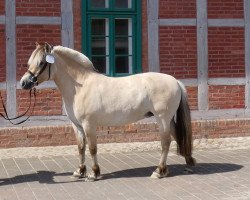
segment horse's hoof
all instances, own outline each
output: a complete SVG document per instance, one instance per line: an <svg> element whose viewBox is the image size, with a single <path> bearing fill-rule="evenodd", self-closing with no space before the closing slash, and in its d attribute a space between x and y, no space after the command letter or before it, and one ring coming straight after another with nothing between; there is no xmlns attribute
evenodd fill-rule
<svg viewBox="0 0 250 200"><path fill-rule="evenodd" d="M73 173L72 177L75 178L82 178L86 177L86 173L82 173L81 170L82 169L78 169Z"/></svg>
<svg viewBox="0 0 250 200"><path fill-rule="evenodd" d="M155 179L159 179L160 178L160 174L156 172L153 172L151 176L150 177Z"/></svg>
<svg viewBox="0 0 250 200"><path fill-rule="evenodd" d="M94 172L90 172L92 173L89 173L87 177L85 179L86 182L92 182L97 180L102 176L98 175L97 176Z"/></svg>
<svg viewBox="0 0 250 200"><path fill-rule="evenodd" d="M166 177L168 174L168 172L167 172L163 174L164 173L160 174L157 172L153 172L151 176L149 177L156 179L158 179Z"/></svg>

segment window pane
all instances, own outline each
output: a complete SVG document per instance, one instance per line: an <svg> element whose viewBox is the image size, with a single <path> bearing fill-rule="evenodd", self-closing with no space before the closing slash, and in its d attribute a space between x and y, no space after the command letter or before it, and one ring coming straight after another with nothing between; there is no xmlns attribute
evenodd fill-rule
<svg viewBox="0 0 250 200"><path fill-rule="evenodd" d="M108 8L109 6L108 2L109 4L109 0L90 0L91 2L91 7L94 8Z"/></svg>
<svg viewBox="0 0 250 200"><path fill-rule="evenodd" d="M132 0L115 0L115 8L131 8L132 6Z"/></svg>
<svg viewBox="0 0 250 200"><path fill-rule="evenodd" d="M106 55L106 38L92 38L92 55Z"/></svg>
<svg viewBox="0 0 250 200"><path fill-rule="evenodd" d="M92 19L91 22L91 27L92 35L106 35L107 37L108 33L108 19Z"/></svg>
<svg viewBox="0 0 250 200"><path fill-rule="evenodd" d="M91 28L92 32L91 45L91 51L92 55L109 55L109 20L106 18L102 18L104 19L91 19Z"/></svg>
<svg viewBox="0 0 250 200"><path fill-rule="evenodd" d="M108 57L97 57L93 56L92 59L93 64L95 68L100 72L98 73L103 73L104 75L107 71L107 64L109 64L108 61Z"/></svg>
<svg viewBox="0 0 250 200"><path fill-rule="evenodd" d="M132 56L116 56L115 61L115 73L130 73L131 75L132 71Z"/></svg>
<svg viewBox="0 0 250 200"><path fill-rule="evenodd" d="M128 54L128 38L116 38L115 41L115 54Z"/></svg>
<svg viewBox="0 0 250 200"><path fill-rule="evenodd" d="M128 35L128 19L115 19L115 34L118 35Z"/></svg>

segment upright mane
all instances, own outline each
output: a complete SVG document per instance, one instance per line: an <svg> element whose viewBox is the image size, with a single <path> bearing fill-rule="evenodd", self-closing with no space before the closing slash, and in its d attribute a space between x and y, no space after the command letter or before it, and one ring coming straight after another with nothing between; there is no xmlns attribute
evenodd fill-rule
<svg viewBox="0 0 250 200"><path fill-rule="evenodd" d="M95 71L95 69L92 62L83 54L77 51L66 47L60 46L55 46L53 50L55 52L67 58L71 59L78 64L78 65L83 67L87 69Z"/></svg>

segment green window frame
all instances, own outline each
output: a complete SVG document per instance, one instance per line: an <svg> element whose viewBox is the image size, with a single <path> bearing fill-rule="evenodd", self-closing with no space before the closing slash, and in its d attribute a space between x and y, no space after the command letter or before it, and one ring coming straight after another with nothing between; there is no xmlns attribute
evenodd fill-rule
<svg viewBox="0 0 250 200"><path fill-rule="evenodd" d="M99 6L93 7L93 0L82 0L82 50L84 54L90 58L95 65L100 59L100 63L105 63L105 66L96 66L100 71L104 71L106 75L115 77L128 75L142 72L142 64L141 62L142 58L141 53L142 49L141 30L141 0L127 0L127 7L116 7L116 2L126 2L123 0L110 0L94 1L100 3L105 1L105 7ZM105 24L102 34L99 34L98 29L94 29L95 25L99 23ZM119 33L123 28L123 24L128 27L127 34L124 35ZM100 49L100 44L104 46ZM99 45L99 49L94 48Z"/></svg>

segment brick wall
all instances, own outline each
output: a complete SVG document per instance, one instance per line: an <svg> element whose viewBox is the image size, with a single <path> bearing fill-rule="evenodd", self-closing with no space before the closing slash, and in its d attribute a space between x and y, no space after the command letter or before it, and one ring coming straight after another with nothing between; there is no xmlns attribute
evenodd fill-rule
<svg viewBox="0 0 250 200"><path fill-rule="evenodd" d="M23 16L60 16L61 10L61 5L60 0L20 0L16 0L16 15Z"/></svg>
<svg viewBox="0 0 250 200"><path fill-rule="evenodd" d="M6 106L6 91L4 90L0 90L1 95L4 103ZM3 113L4 111L1 98L0 96L0 113Z"/></svg>
<svg viewBox="0 0 250 200"><path fill-rule="evenodd" d="M4 82L6 78L6 53L5 48L6 50L5 33L5 27L4 25L0 25L0 82Z"/></svg>
<svg viewBox="0 0 250 200"><path fill-rule="evenodd" d="M191 110L197 110L198 108L198 87L186 87L188 95L188 102Z"/></svg>
<svg viewBox="0 0 250 200"><path fill-rule="evenodd" d="M75 0L73 4L74 26L74 49L81 52L82 50L82 23L81 6L81 0Z"/></svg>
<svg viewBox="0 0 250 200"><path fill-rule="evenodd" d="M243 18L244 16L244 4L243 0L208 0L208 18Z"/></svg>
<svg viewBox="0 0 250 200"><path fill-rule="evenodd" d="M17 25L17 79L18 81L27 70L27 62L32 52L35 48L35 42L45 42L45 41L53 45L56 44L56 45L61 44L61 30L60 25Z"/></svg>
<svg viewBox="0 0 250 200"><path fill-rule="evenodd" d="M61 115L62 113L62 99L60 93L57 89L44 89L42 90L37 90L36 93L36 105L34 110L33 115L41 116L42 115ZM23 90L17 90L17 108L18 114L21 114L25 112L29 106L30 100L29 91ZM34 97L32 95L32 101L31 108L33 108Z"/></svg>
<svg viewBox="0 0 250 200"><path fill-rule="evenodd" d="M244 48L244 28L232 27L210 27L208 30L208 38L209 70L209 77L245 77Z"/></svg>
<svg viewBox="0 0 250 200"><path fill-rule="evenodd" d="M189 78L197 78L197 56L196 33L196 27L178 26L162 26L159 30L159 36L160 44L159 42L160 60L161 72L166 73L172 75L176 78L182 78L180 79Z"/></svg>
<svg viewBox="0 0 250 200"><path fill-rule="evenodd" d="M226 86L209 86L209 109L221 109L244 108L245 106L245 87L242 85L228 86L224 85Z"/></svg>
<svg viewBox="0 0 250 200"><path fill-rule="evenodd" d="M5 0L0 0L0 15L4 15L5 13Z"/></svg>
<svg viewBox="0 0 250 200"><path fill-rule="evenodd" d="M160 8L159 13L159 17L162 18L195 18L196 16L196 0L188 0L190 1L184 0L160 0L159 7Z"/></svg>
<svg viewBox="0 0 250 200"><path fill-rule="evenodd" d="M68 145L76 144L76 142L72 127L69 125L65 125L61 126L43 126L4 128L0 128L0 148L20 147L45 146ZM124 126L116 127L98 127L97 132L97 143L109 143L113 142L120 143L122 142L155 141L160 139L160 136L158 126L154 123L150 123L146 124L132 124ZM225 137L246 136L250 136L250 119L238 119L232 120L210 120L194 121L192 122L193 132L194 138L214 138Z"/></svg>

